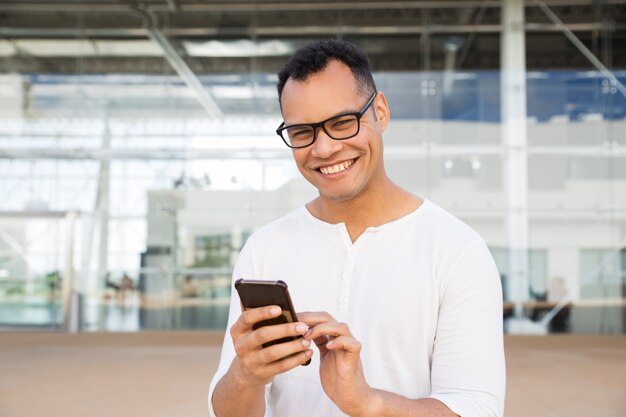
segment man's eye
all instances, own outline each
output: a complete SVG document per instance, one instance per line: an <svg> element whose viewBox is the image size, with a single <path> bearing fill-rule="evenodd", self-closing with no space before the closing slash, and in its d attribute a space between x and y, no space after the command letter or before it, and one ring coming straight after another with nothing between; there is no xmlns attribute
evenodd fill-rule
<svg viewBox="0 0 626 417"><path fill-rule="evenodd" d="M290 136L293 138L296 138L310 135L310 130L306 129L302 130L294 131L290 132Z"/></svg>
<svg viewBox="0 0 626 417"><path fill-rule="evenodd" d="M356 119L352 117L348 117L346 118L341 118L333 121L332 126L333 129L344 129L350 127L354 124L355 120Z"/></svg>

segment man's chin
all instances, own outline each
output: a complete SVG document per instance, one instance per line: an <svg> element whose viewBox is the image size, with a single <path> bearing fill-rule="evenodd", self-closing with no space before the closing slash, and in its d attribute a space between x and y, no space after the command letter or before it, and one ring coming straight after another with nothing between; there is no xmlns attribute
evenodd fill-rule
<svg viewBox="0 0 626 417"><path fill-rule="evenodd" d="M311 178L305 177L309 183L317 189L320 200L328 202L339 203L346 202L355 198L361 193L362 189L356 186L352 183L353 187L346 187L347 183L341 184L343 186L339 188L338 184L334 184L336 187L328 186L328 184L321 185L319 182L315 181Z"/></svg>
<svg viewBox="0 0 626 417"><path fill-rule="evenodd" d="M343 203L351 200L355 198L358 194L358 193L354 191L334 192L326 192L319 190L319 195L321 200L334 203Z"/></svg>

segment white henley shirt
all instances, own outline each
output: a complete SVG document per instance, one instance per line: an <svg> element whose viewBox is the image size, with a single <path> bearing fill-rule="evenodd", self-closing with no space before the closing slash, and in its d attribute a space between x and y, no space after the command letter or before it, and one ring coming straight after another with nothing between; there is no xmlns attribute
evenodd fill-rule
<svg viewBox="0 0 626 417"><path fill-rule="evenodd" d="M330 224L313 217L304 206L265 226L248 239L237 261L233 278L280 280L287 282L296 311L326 311L339 321L347 323L354 336L362 345L361 357L366 379L370 386L414 399L429 397L438 399L461 417L502 417L504 407L505 379L502 320L502 299L499 275L489 251L481 237L468 226L430 201L426 200L417 210L399 219L378 227L370 227L352 244L345 224ZM312 363L276 376L266 387L266 417L331 417L346 416L325 396L319 378L319 354L314 346ZM211 402L211 396L218 381L227 371L235 355L232 339L226 334L220 362L209 389L209 410L211 416L216 417ZM241 313L239 298L234 289L231 300L228 329Z"/></svg>

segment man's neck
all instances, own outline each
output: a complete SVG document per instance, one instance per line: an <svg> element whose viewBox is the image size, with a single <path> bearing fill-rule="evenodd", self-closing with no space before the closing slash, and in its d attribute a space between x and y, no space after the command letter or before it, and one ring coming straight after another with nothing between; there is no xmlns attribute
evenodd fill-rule
<svg viewBox="0 0 626 417"><path fill-rule="evenodd" d="M414 211L422 204L423 200L398 186L385 177L385 181L374 189L365 190L358 196L349 200L337 201L320 196L306 205L312 215L328 223L334 224L339 223L345 223L352 242L356 241L361 234L369 227L377 227L401 218Z"/></svg>

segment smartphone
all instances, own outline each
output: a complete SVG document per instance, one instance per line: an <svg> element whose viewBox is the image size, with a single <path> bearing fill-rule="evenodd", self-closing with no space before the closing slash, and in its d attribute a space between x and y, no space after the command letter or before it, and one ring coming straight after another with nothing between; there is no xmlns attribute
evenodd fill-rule
<svg viewBox="0 0 626 417"><path fill-rule="evenodd" d="M281 315L277 317L256 323L253 327L255 329L266 326L288 323L297 321L297 317L289 293L287 284L283 280L274 281L256 280L238 279L235 283L235 288L239 295L244 310L272 305L278 305L282 310ZM264 348L277 344L295 340L303 336L292 336L279 339L263 344ZM310 361L305 364L308 365Z"/></svg>

